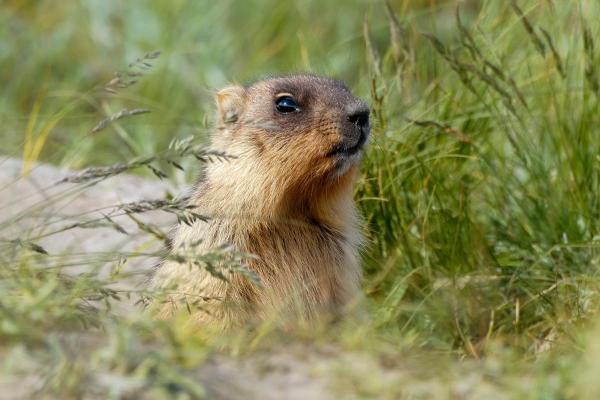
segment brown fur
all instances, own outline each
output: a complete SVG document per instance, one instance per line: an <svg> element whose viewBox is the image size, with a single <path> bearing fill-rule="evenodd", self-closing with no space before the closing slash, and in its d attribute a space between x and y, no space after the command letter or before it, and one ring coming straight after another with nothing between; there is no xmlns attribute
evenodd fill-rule
<svg viewBox="0 0 600 400"><path fill-rule="evenodd" d="M328 310L337 310L357 297L361 273L357 254L361 239L352 195L360 154L331 155L332 150L343 146L350 147L356 143L359 128L348 120L348 114L357 110L368 113L366 105L352 96L343 83L307 74L267 79L246 88L235 86L224 89L217 94L218 115L216 131L212 138L212 149L232 155L234 159L210 163L192 198L198 212L211 217L208 222L198 221L191 226L179 225L173 237L173 252L197 242L192 251L201 254L223 244L232 245L236 250L256 255L246 261L246 266L260 278L260 286L237 274L232 275L228 282L218 279L205 271L172 261L164 262L158 269L152 281L153 287L177 286L169 302L156 306L158 317L169 317L179 306L183 297L192 302L197 295L220 299L201 303L201 310L193 311L193 319L200 321L218 321L229 324L251 317L265 318L273 312L300 310L304 315L313 316ZM290 93L300 106L300 112L282 115L275 108L275 99L282 93ZM360 131L364 139L368 133L368 126Z"/></svg>

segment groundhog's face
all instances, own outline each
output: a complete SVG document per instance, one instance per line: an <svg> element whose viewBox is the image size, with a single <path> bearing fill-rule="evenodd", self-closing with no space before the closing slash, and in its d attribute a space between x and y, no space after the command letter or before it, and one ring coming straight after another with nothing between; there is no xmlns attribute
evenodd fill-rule
<svg viewBox="0 0 600 400"><path fill-rule="evenodd" d="M279 170L279 174L307 181L311 179L338 178L355 169L369 135L369 108L364 102L353 96L343 83L327 78L309 75L293 75L260 81L246 88L235 86L224 89L218 93L220 137L218 141L227 148L234 149L256 160L258 165Z"/></svg>

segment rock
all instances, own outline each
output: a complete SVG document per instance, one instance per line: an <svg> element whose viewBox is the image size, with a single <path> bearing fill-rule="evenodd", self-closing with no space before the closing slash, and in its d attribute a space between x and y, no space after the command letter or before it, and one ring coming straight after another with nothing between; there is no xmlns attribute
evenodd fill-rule
<svg viewBox="0 0 600 400"><path fill-rule="evenodd" d="M108 224L104 217L121 204L137 202L144 200L164 199L166 192L177 192L168 182L146 179L126 174L113 176L95 184L56 183L75 172L37 163L26 177L22 173L23 163L20 159L6 158L0 160L0 223L3 228L2 234L11 239L31 240L42 247L51 254L58 254L72 252L91 254L118 250L126 252L147 246L154 248L160 242L140 231L134 221L124 215L111 218L115 223L124 228L128 234L119 233L112 227L75 228L61 232L66 226L96 219L100 222ZM152 211L138 215L141 221L166 229L175 223L174 215L164 212Z"/></svg>

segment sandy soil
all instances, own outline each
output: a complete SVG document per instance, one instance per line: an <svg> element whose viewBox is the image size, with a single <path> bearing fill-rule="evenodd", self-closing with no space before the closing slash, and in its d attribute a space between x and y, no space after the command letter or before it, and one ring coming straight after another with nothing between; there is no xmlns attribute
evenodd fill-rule
<svg viewBox="0 0 600 400"><path fill-rule="evenodd" d="M10 158L0 158L0 222L3 226L2 235L9 239L41 236L74 222L101 216L119 204L143 200L162 199L168 191L175 193L183 192L186 188L175 188L165 181L145 179L125 174L115 176L82 190L78 189L80 185L55 183L75 172L40 164L35 165L28 176L23 176L21 160ZM235 358L217 354L191 375L205 382L211 398L226 399L329 399L328 390L329 383L322 373L328 363L335 361L335 357L304 349L300 351L273 352L256 354L250 357ZM73 229L34 241L50 254L70 252L90 254L114 251L148 251L159 248L160 242L139 231L136 224L126 216L112 218L127 231L128 235L121 234L109 227L89 229ZM27 398L27 385L23 386L14 382L3 382L0 375L0 399ZM175 216L162 212L150 212L139 215L139 219L145 223L152 223L166 230L175 223ZM147 271L156 260L140 259L129 263L129 268ZM139 285L139 282L128 282L127 285Z"/></svg>
<svg viewBox="0 0 600 400"><path fill-rule="evenodd" d="M422 371L422 359L416 363L407 358L389 367L379 358L369 354L343 351L331 347L297 343L289 346L254 352L250 355L234 357L223 354L215 354L196 370L190 372L190 376L203 382L211 399L312 400L383 398L387 399L406 398L416 399L447 398L473 399L484 398L507 398L502 396L489 396L491 386L478 364L450 373L441 366ZM124 174L116 176L82 190L77 190L78 185L54 183L76 172L39 164L26 177L22 175L22 162L17 159L0 157L0 225L3 240L44 235L76 221L102 216L119 204L144 200L163 199L167 191L176 194L183 192L186 188L174 188L167 182ZM140 232L136 224L125 215L113 219L129 233L122 234L109 227L70 230L35 240L50 254L73 253L94 254L113 251L149 251L161 247L160 241ZM29 399L32 389L37 386L35 377L21 377L16 381L4 376L0 369L0 399ZM166 230L175 223L175 216L162 212L150 212L139 215L141 222L154 224ZM155 260L143 258L128 262L129 267L146 273ZM131 305L126 305L120 312L129 312ZM140 285L141 279L124 285ZM427 364L436 366L436 361Z"/></svg>

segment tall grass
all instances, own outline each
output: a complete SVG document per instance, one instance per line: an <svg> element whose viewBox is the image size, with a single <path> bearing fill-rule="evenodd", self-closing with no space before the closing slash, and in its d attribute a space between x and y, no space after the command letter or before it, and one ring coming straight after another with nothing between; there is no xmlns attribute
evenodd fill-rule
<svg viewBox="0 0 600 400"><path fill-rule="evenodd" d="M0 9L1 33L16 39L0 47L0 76L7 84L0 101L2 150L31 162L42 160L75 167L103 164L111 167L84 170L69 182L85 184L126 171L179 180L193 176L198 161L211 156L189 142L171 140L195 135L200 143L210 128L211 90L231 80L244 81L271 73L305 70L332 75L347 81L372 107L373 134L356 195L369 241L363 256L367 319L311 331L281 332L268 326L215 339L209 332L188 332L183 323L164 325L140 314L117 318L107 305L121 295L110 288L125 277L117 273L106 279L92 273L74 279L62 271L70 255L47 268L49 257L33 238L5 238L1 253L0 294L0 354L6 355L11 371L35 371L43 389L73 396L134 393L201 396L202 387L185 371L198 365L216 345L238 353L297 336L361 352L399 368L406 353L438 357L439 368L429 375L418 368L396 385L373 384L368 373L340 375L337 389L385 399L419 394L419 385L437 375L435 398L453 398L447 388L467 376L478 376L472 397L504 394L521 398L596 398L597 338L585 332L598 307L600 155L600 63L600 5L590 1L485 1L477 2L286 2L222 2L215 4L158 1L144 7L134 3L103 2L60 8L50 2L26 3L11 0ZM159 59L151 58L152 68L126 64L158 47L163 51ZM83 259L87 265L118 261L122 255L117 253ZM199 218L177 207L171 209L180 219ZM140 228L161 241L165 235L141 224ZM574 371L583 366L592 372L579 378ZM48 45L41 48L37 41L44 32ZM0 222L3 228L16 221Z"/></svg>
<svg viewBox="0 0 600 400"><path fill-rule="evenodd" d="M559 332L571 330L573 321L585 316L597 286L597 264L598 168L596 156L600 144L594 132L598 117L597 74L588 72L599 56L592 52L590 25L599 8L586 3L584 16L579 5L529 3L525 13L515 2L511 7L488 1L470 23L460 9L455 14L456 37L450 40L426 33L417 35L410 44L391 44L380 67L371 56L372 78L382 108L376 112L380 119L365 171L376 171L366 175L360 193L374 242L366 264L375 277L368 290L383 301L382 323L402 330L425 329L436 342L443 336L445 343L475 356L490 339L503 338L530 349ZM407 103L402 82L422 82L420 99ZM396 61L393 49L408 45L413 58ZM406 75L407 65L419 65Z"/></svg>

